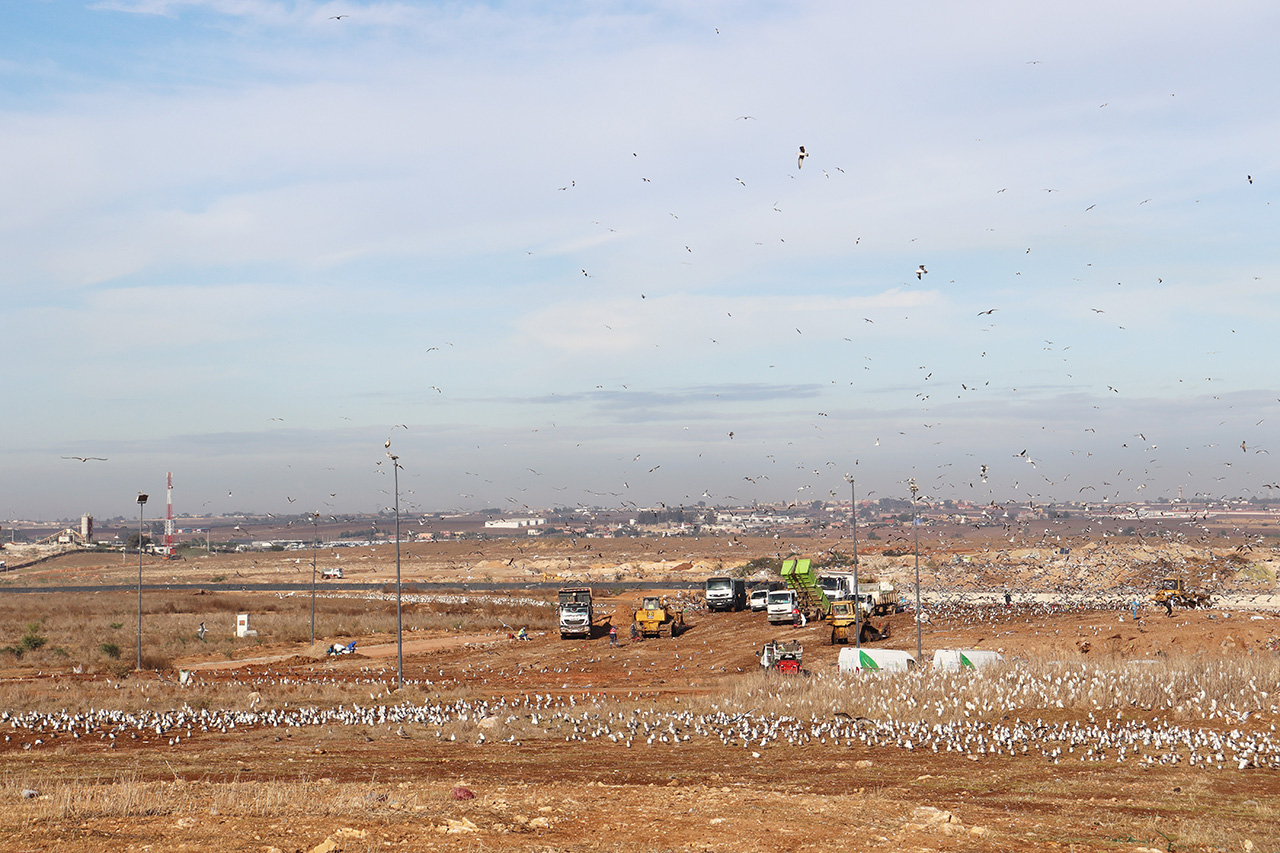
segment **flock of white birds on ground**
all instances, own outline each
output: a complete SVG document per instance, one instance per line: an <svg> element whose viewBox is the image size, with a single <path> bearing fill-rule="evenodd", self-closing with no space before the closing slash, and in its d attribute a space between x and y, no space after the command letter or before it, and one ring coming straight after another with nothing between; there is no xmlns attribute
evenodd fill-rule
<svg viewBox="0 0 1280 853"><path fill-rule="evenodd" d="M306 702L243 710L182 707L170 711L114 710L0 712L5 747L29 750L77 741L171 748L209 737L275 730L285 737L324 738L337 726L384 729L387 736L461 745L606 742L621 748L673 748L702 741L750 751L758 758L765 749L809 747L862 756L886 749L958 754L975 761L997 756L1037 758L1051 763L1133 762L1143 766L1180 765L1208 769L1280 769L1280 741L1273 721L1279 711L1274 661L1203 661L1194 668L1015 663L980 673L919 669L911 672L847 675L819 673L806 680L756 676L701 709L661 706L643 692L625 696L589 692L525 692L516 696L387 704L393 672L363 668L355 680L375 689L368 703L319 707ZM237 683L242 687L275 687L316 683L264 670ZM203 680L196 672L188 688L198 692ZM266 704L255 690L249 705ZM1080 719L1048 721L1074 712Z"/></svg>

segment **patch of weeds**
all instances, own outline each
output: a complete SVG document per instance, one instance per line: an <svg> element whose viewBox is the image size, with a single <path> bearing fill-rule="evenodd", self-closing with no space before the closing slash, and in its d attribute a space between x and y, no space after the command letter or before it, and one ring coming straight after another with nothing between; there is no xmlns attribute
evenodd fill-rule
<svg viewBox="0 0 1280 853"><path fill-rule="evenodd" d="M0 652L9 653L20 659L26 652L36 650L44 646L47 642L47 638L39 634L40 623L27 623L26 632L15 646L5 646Z"/></svg>
<svg viewBox="0 0 1280 853"><path fill-rule="evenodd" d="M112 622L109 627L112 629L119 629L123 627L123 622Z"/></svg>
<svg viewBox="0 0 1280 853"><path fill-rule="evenodd" d="M112 660L118 660L121 654L120 646L115 643L104 642L99 645L99 651Z"/></svg>

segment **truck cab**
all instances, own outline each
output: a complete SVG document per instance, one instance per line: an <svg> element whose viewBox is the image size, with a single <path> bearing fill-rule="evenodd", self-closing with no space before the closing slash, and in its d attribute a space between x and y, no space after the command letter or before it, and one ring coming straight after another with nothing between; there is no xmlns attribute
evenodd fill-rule
<svg viewBox="0 0 1280 853"><path fill-rule="evenodd" d="M789 589L769 591L766 607L768 621L774 625L794 620L794 612L797 606L797 597L795 592Z"/></svg>
<svg viewBox="0 0 1280 853"><path fill-rule="evenodd" d="M562 639L573 637L590 638L593 620L593 612L592 595L589 587L560 589L559 594L559 631Z"/></svg>
<svg viewBox="0 0 1280 853"><path fill-rule="evenodd" d="M745 580L725 576L709 577L706 582L705 597L708 609L712 611L740 611L745 608L747 599L746 593Z"/></svg>
<svg viewBox="0 0 1280 853"><path fill-rule="evenodd" d="M829 600L833 602L846 600L853 597L853 588L852 575L841 573L837 574L827 574L819 576L818 584Z"/></svg>

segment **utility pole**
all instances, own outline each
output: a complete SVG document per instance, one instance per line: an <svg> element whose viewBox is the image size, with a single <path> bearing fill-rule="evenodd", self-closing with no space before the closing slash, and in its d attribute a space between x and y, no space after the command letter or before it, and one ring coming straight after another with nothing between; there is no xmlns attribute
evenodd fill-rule
<svg viewBox="0 0 1280 853"><path fill-rule="evenodd" d="M914 547L915 557L915 612L917 643L917 666L922 665L921 624L921 614L918 533L919 521L917 499L918 487L913 477L909 482L909 488L912 494Z"/></svg>
<svg viewBox="0 0 1280 853"><path fill-rule="evenodd" d="M147 494L139 493L137 498L140 514L138 548L139 552L137 596L137 656L136 667L139 672L142 668L142 581L143 559L143 518L144 508L148 498Z"/></svg>
<svg viewBox="0 0 1280 853"><path fill-rule="evenodd" d="M860 591L857 546L856 489L855 480L851 474L847 474L846 478L851 487L851 516L853 547L853 566L854 574L856 646L860 650L861 646L862 612L862 601Z"/></svg>
<svg viewBox="0 0 1280 853"><path fill-rule="evenodd" d="M310 628L311 638L311 645L314 646L315 642L315 614L316 592L316 579L317 569L316 562L319 512L312 512L313 532L313 548L311 590L311 624Z"/></svg>
<svg viewBox="0 0 1280 853"><path fill-rule="evenodd" d="M393 468L395 527L396 581L396 604L397 670L397 689L403 689L403 656L402 611L401 562L400 545L400 520L398 490L398 472L400 468L397 455L390 452L391 442L389 437L384 445L387 449L386 456L393 462Z"/></svg>
<svg viewBox="0 0 1280 853"><path fill-rule="evenodd" d="M396 526L395 530L396 576L397 624L397 689L403 689L403 652L402 619L401 568L400 534L400 515L398 497L398 472L400 468L397 455L390 455L393 462L393 474Z"/></svg>

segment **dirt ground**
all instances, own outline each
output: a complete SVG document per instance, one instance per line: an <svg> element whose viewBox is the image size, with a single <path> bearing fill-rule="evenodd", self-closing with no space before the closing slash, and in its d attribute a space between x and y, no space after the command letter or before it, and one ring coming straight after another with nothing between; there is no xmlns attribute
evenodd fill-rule
<svg viewBox="0 0 1280 853"><path fill-rule="evenodd" d="M793 681L797 720L808 688L833 675L840 647L830 645L827 625L769 626L761 613L707 614L687 591L689 627L680 637L631 642L626 629L637 594L612 594L598 585L597 618L623 626L615 649L601 626L590 641L562 640L544 625L521 643L504 631L432 630L405 636L404 689L395 690L396 650L393 634L360 637L356 655L325 658L303 644L263 640L241 659L196 654L174 661L173 671L119 675L38 671L7 664L0 676L8 717L2 717L0 850L471 851L767 851L1280 850L1280 779L1274 766L1213 767L1077 758L1053 762L1037 752L927 751L889 742L778 740L746 745L707 735L624 741L601 736L595 715L708 713L720 699L750 706L752 690L765 695L774 718L793 688L759 673L758 649L772 638L800 641L809 676ZM921 646L998 649L1010 660L1067 668L1148 660L1272 662L1280 618L1269 610L1178 610L1173 618L1147 606L1136 622L1127 610L1017 603L935 607L921 629ZM138 696L138 711L186 703L193 713L226 709L244 714L241 725L133 727L76 729L73 715L92 700L109 707L112 690ZM287 714L309 707L379 708L403 702L454 708L447 724L373 719L270 725L260 712ZM974 710L990 726L1013 719L1103 725L1102 715L1026 705ZM295 556L240 555L186 570L234 577L290 571ZM48 582L112 581L129 572L78 556L36 568ZM1263 707L1239 719L1185 720L1191 730L1275 732L1277 713ZM556 576L511 546L470 576ZM875 646L915 651L915 625L909 613L889 617L891 636ZM19 712L64 707L71 709L63 729L28 729ZM639 558L632 551L593 557L612 578L653 572L649 566L618 568ZM369 577L387 578L386 549L343 558ZM433 580L464 555L423 551L412 559L433 567L413 576ZM1107 713L1110 721L1159 723L1162 714L1132 704ZM702 571L727 557L682 551L677 557ZM194 670L190 687L176 686L178 669ZM862 710L850 704L836 714L856 718Z"/></svg>

